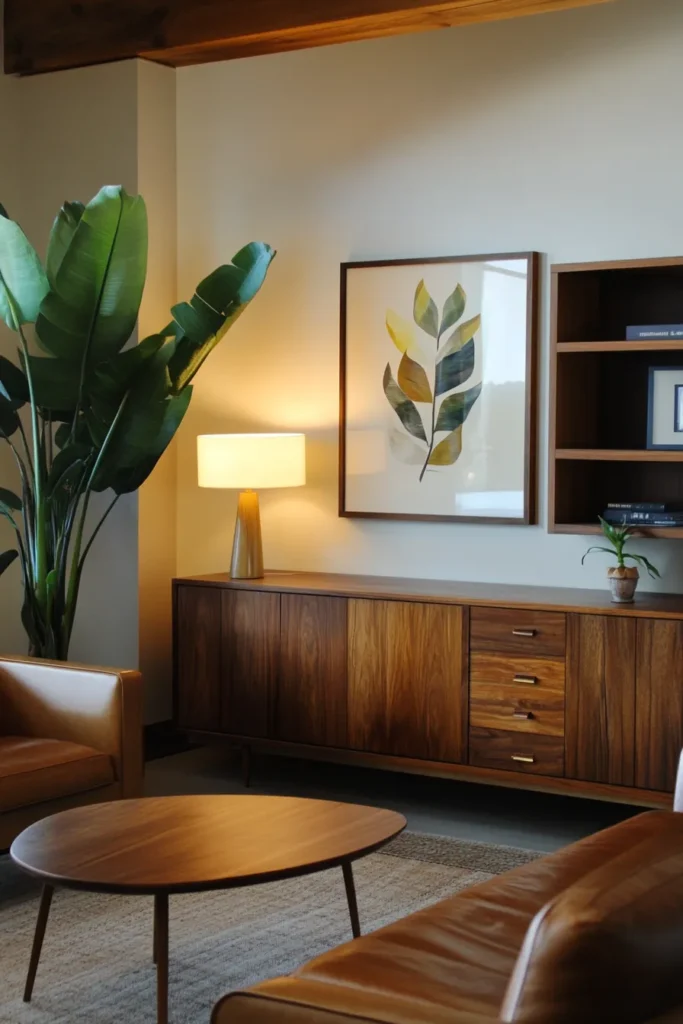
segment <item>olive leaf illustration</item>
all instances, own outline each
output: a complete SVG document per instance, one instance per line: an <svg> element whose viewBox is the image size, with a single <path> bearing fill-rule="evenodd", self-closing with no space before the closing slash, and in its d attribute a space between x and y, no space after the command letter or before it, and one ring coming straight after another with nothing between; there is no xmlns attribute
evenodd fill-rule
<svg viewBox="0 0 683 1024"><path fill-rule="evenodd" d="M427 343L434 349L431 379L421 361L425 359L413 325L393 310L387 310L386 329L393 343L401 354L396 380L392 373L391 364L387 363L383 379L384 393L408 435L396 427L389 434L390 451L400 461L409 465L420 465L419 482L423 480L427 468L453 465L461 455L463 444L462 427L482 390L482 383L463 391L454 391L470 378L474 370L476 354L475 336L481 327L481 314L462 322L467 300L465 291L459 283L445 301L441 314L424 281L420 280L416 289L413 304L413 319L415 324L429 339ZM427 405L424 420L416 404ZM452 332L442 346L441 339L453 328ZM442 439L436 437L441 433L447 434Z"/></svg>

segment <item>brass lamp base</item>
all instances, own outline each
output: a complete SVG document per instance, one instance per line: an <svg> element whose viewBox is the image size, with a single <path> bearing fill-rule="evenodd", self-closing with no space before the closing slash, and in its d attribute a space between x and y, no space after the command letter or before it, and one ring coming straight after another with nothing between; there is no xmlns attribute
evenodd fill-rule
<svg viewBox="0 0 683 1024"><path fill-rule="evenodd" d="M260 517L258 495L254 490L245 490L240 493L239 497L230 572L231 579L254 579L264 576Z"/></svg>

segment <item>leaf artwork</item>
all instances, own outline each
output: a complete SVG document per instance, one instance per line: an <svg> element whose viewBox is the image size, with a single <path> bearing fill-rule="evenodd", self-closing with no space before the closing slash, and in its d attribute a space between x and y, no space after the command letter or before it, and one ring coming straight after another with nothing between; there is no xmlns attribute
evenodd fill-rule
<svg viewBox="0 0 683 1024"><path fill-rule="evenodd" d="M386 325L389 336L401 355L395 380L388 362L383 377L384 391L404 430L394 426L389 433L389 445L393 456L404 464L422 467L417 480L422 481L428 468L451 466L459 459L463 446L463 425L481 393L482 383L467 389L455 391L469 380L474 370L476 355L476 335L481 326L481 314L464 321L467 294L459 283L447 298L441 311L427 289L424 280L419 280L413 303L413 324L391 309L386 312ZM433 369L430 375L425 368L423 351L431 351ZM418 408L418 404L424 407L424 415ZM416 326L421 333L416 336Z"/></svg>

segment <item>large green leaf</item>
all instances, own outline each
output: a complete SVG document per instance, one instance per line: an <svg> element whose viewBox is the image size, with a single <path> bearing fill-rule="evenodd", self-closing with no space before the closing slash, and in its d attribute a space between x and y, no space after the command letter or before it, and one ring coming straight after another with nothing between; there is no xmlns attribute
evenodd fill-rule
<svg viewBox="0 0 683 1024"><path fill-rule="evenodd" d="M145 481L153 470L177 431L190 403L192 392L192 386L188 385L180 395L171 397L165 405L165 412L160 431L154 441L150 445L148 454L140 458L134 466L120 470L116 473L110 483L113 490L119 495L137 490Z"/></svg>
<svg viewBox="0 0 683 1024"><path fill-rule="evenodd" d="M263 243L249 243L233 257L232 264L219 267L199 284L190 303L182 303L173 308L175 325L169 325L162 334L174 337L175 351L168 365L174 394L179 394L192 379L215 346L241 314L263 284L269 267L275 255L274 249Z"/></svg>
<svg viewBox="0 0 683 1024"><path fill-rule="evenodd" d="M62 359L36 356L28 356L28 362L37 406L52 412L67 412L75 409L78 399L80 380L80 366Z"/></svg>
<svg viewBox="0 0 683 1024"><path fill-rule="evenodd" d="M475 361L475 346L474 341L469 341L460 349L438 362L436 368L436 375L435 392L437 396L449 391L463 383L470 377L474 369Z"/></svg>
<svg viewBox="0 0 683 1024"><path fill-rule="evenodd" d="M18 551L14 550L8 550L1 554L0 555L0 577L18 557Z"/></svg>
<svg viewBox="0 0 683 1024"><path fill-rule="evenodd" d="M4 397L0 395L0 437L10 437L19 429L20 423L18 416L13 403Z"/></svg>
<svg viewBox="0 0 683 1024"><path fill-rule="evenodd" d="M38 339L44 348L53 355L74 362L82 362L88 368L120 351L131 336L137 318L145 280L147 255L147 219L145 205L141 197L131 197L119 186L105 186L85 207L66 249L62 253L52 288L42 303L36 327ZM56 249L63 248L64 241L61 237Z"/></svg>
<svg viewBox="0 0 683 1024"><path fill-rule="evenodd" d="M23 371L4 356L0 355L0 395L12 401L16 408L24 404L29 400L29 392L27 379Z"/></svg>
<svg viewBox="0 0 683 1024"><path fill-rule="evenodd" d="M65 254L71 242L86 207L80 201L65 202L54 222L49 241L46 262L46 268L48 280L51 286L55 287L56 278Z"/></svg>
<svg viewBox="0 0 683 1024"><path fill-rule="evenodd" d="M458 284L452 294L449 296L444 305L442 318L440 326L439 333L442 334L452 326L460 319L464 312L466 303L466 293L460 284Z"/></svg>
<svg viewBox="0 0 683 1024"><path fill-rule="evenodd" d="M10 511L21 511L23 506L21 498L13 492L0 486L0 509L4 508Z"/></svg>
<svg viewBox="0 0 683 1024"><path fill-rule="evenodd" d="M438 416L435 431L452 431L463 424L481 392L482 386L481 383L463 392L458 392L446 398L441 405Z"/></svg>
<svg viewBox="0 0 683 1024"><path fill-rule="evenodd" d="M390 364L387 364L383 379L384 392L390 404L409 433L427 443L427 440L422 420L413 401L408 398L393 378L391 373Z"/></svg>
<svg viewBox="0 0 683 1024"><path fill-rule="evenodd" d="M437 306L426 287L424 280L421 280L417 287L414 299L414 318L416 323L428 334L437 339L439 331L439 318Z"/></svg>
<svg viewBox="0 0 683 1024"><path fill-rule="evenodd" d="M48 281L41 263L36 253L18 224L4 216L0 216L0 315L11 329L17 330L18 326L36 321L41 303L48 291Z"/></svg>

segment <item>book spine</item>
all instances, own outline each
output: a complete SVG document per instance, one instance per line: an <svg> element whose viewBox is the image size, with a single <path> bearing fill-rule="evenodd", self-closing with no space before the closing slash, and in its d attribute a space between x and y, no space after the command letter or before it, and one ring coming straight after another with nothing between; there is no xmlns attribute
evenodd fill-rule
<svg viewBox="0 0 683 1024"><path fill-rule="evenodd" d="M623 503L607 503L607 510L631 511L636 512L666 512L666 503L648 502L625 502Z"/></svg>
<svg viewBox="0 0 683 1024"><path fill-rule="evenodd" d="M673 525L671 526L683 525L683 515L679 513L660 513L656 512L644 513L630 513L626 512L621 514L614 512L603 517L610 523L620 525Z"/></svg>
<svg viewBox="0 0 683 1024"><path fill-rule="evenodd" d="M678 340L683 341L683 324L672 324L668 325L645 325L627 326L626 333L626 340Z"/></svg>

